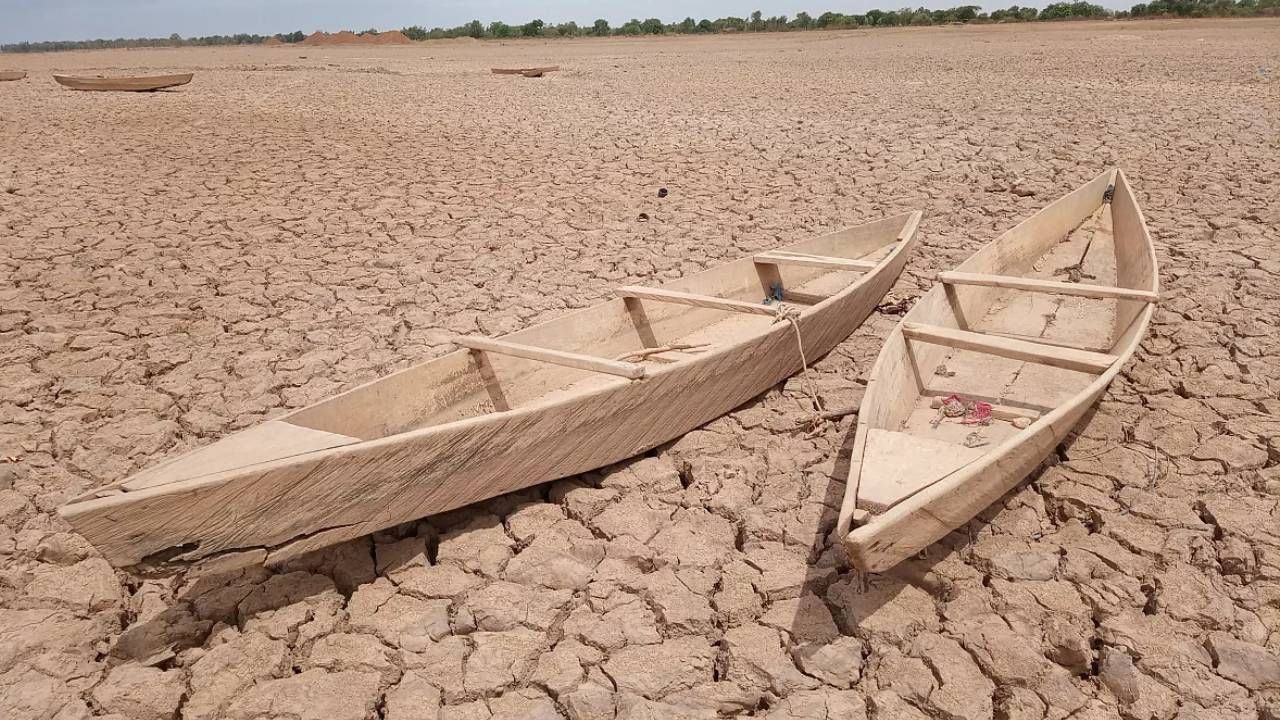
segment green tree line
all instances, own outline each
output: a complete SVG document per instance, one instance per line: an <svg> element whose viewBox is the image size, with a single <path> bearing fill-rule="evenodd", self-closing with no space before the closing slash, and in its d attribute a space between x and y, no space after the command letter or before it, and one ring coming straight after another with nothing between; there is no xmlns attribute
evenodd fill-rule
<svg viewBox="0 0 1280 720"><path fill-rule="evenodd" d="M744 18L731 16L712 20L689 17L677 22L665 22L659 18L633 19L615 27L602 18L587 26L572 21L554 24L538 19L514 25L499 21L484 24L477 19L453 28L412 26L400 30L412 40L442 39L463 37L500 39L522 37L626 36L673 34L699 34L749 32L773 32L894 26L917 26L962 23L996 23L1114 18L1280 16L1280 0L1159 0L1133 5L1129 11L1114 11L1083 1L1050 3L1044 9L1017 6L986 12L974 4L936 10L921 7L884 11L875 9L856 15L828 11L815 16L803 11L792 17L784 15L766 17L758 10ZM33 52L105 48L259 44L272 37L286 43L299 43L306 37L301 31L271 36L244 34L184 38L176 34L166 38L125 38L78 41L26 42L0 45L0 52ZM359 34L378 33L371 29Z"/></svg>

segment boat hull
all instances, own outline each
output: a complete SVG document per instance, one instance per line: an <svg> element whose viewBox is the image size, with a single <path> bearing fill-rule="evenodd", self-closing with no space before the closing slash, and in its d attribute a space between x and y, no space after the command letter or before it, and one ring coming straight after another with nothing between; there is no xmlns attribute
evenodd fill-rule
<svg viewBox="0 0 1280 720"><path fill-rule="evenodd" d="M949 372L942 362L944 352L929 346L908 351L903 329L912 323L950 327L980 319L982 304L963 301L951 286L940 283L923 296L889 336L872 370L859 416L859 424L851 455L849 481L836 532L855 567L868 572L883 572L923 550L966 523L1019 484L1061 444L1096 403L1136 351L1150 324L1154 302L1117 301L1114 322L1117 335L1109 353L1114 356L1108 367L1055 404L1024 429L1016 432L976 459L940 467L939 478L888 507L870 511L865 486L884 480L869 469L868 439L873 428L895 429L907 425L902 407L924 391L918 384L935 370ZM1061 237L1073 224L1062 224L1088 208L1090 200L1106 202L1104 190L1111 184L1113 216L1129 242L1116 242L1117 270L1130 288L1154 294L1158 291L1156 260L1144 219L1122 172L1104 174L1041 212L1043 237ZM1016 240L1034 218L989 244L956 270L971 273L1003 273L1016 266L1029 266L1035 256L1027 256ZM979 288L990 304L1001 290L997 288ZM918 461L914 458L902 458L903 465Z"/></svg>
<svg viewBox="0 0 1280 720"><path fill-rule="evenodd" d="M0 73L0 81L15 81L24 79L27 75L26 71L4 71Z"/></svg>
<svg viewBox="0 0 1280 720"><path fill-rule="evenodd" d="M612 464L667 442L747 402L800 370L801 361L792 324L778 321L753 338L714 348L697 358L661 366L641 381L617 380L598 390L519 409L485 415L182 482L74 502L61 509L63 516L113 564L161 569L204 561L223 568L252 563L276 564L311 550L506 493ZM797 321L808 361L823 355L851 334L873 310L901 272L915 243L915 214L889 255L852 285L803 311Z"/></svg>
<svg viewBox="0 0 1280 720"><path fill-rule="evenodd" d="M98 91L149 92L188 84L194 78L192 73L158 76L101 78L54 75L55 81L61 85L75 90Z"/></svg>
<svg viewBox="0 0 1280 720"><path fill-rule="evenodd" d="M883 572L923 550L964 524L1005 495L1036 469L1067 437L1105 392L1108 386L1132 354L1135 346L1082 395L1040 420L1013 441L1003 446L978 463L971 465L922 491L908 503L899 504L845 535L843 544L854 565L865 572ZM1135 330L1138 338L1145 335L1153 309L1149 307L1138 320Z"/></svg>

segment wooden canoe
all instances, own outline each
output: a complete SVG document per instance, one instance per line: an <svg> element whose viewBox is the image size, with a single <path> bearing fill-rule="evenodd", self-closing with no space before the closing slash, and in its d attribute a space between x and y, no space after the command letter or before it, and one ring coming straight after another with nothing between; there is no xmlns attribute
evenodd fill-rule
<svg viewBox="0 0 1280 720"><path fill-rule="evenodd" d="M27 71L0 71L0 81L15 81L24 79L27 75Z"/></svg>
<svg viewBox="0 0 1280 720"><path fill-rule="evenodd" d="M914 244L920 213L908 213L814 238L729 263L656 288L624 287L611 300L498 339L456 337L462 348L164 462L123 481L75 498L59 512L113 564L159 570L198 563L224 568L256 563L276 564L304 552L547 481L588 471L637 455L732 410L801 369L795 331L762 299L780 294L796 310L806 357L812 361L842 341L867 317L898 277ZM681 345L701 346L658 353L652 349Z"/></svg>
<svg viewBox="0 0 1280 720"><path fill-rule="evenodd" d="M1144 338L1159 290L1155 254L1140 207L1122 172L1109 171L1035 214L978 251L953 272L945 272L890 334L873 368L859 413L846 493L837 529L855 566L866 571L882 571L915 554L973 518L1033 471L1092 407Z"/></svg>
<svg viewBox="0 0 1280 720"><path fill-rule="evenodd" d="M504 68L491 68L492 74L517 75L521 75L525 77L540 77L547 73L561 70L559 66L544 66L542 67Z"/></svg>
<svg viewBox="0 0 1280 720"><path fill-rule="evenodd" d="M184 85L192 81L193 73L168 75L129 77L90 77L54 75L55 82L72 89L90 91L112 91L147 92Z"/></svg>

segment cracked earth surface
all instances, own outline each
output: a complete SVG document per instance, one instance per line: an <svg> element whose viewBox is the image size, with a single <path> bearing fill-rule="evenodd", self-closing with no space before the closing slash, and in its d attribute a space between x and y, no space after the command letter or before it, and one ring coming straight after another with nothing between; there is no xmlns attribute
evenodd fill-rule
<svg viewBox="0 0 1280 720"><path fill-rule="evenodd" d="M33 78L0 85L0 591L0 716L12 718L430 720L768 717L791 719L1277 718L1280 714L1280 188L1280 22L1120 23L569 43L432 43L412 47L156 50L21 56ZM828 536L844 489L839 450L852 442L851 417L806 439L796 380L642 458L316 552L285 566L192 580L131 578L112 569L53 513L62 500L175 452L439 353L447 333L504 333L604 298L616 284L660 282L800 237L920 207L922 244L893 295L911 297L1000 231L1113 164L1125 168L1146 211L1160 259L1164 298L1141 350L1076 436L1033 478L922 556L883 576L854 573ZM827 406L853 405L893 315L878 314L812 370ZM76 93L53 86L47 71L137 68L196 70L195 82L177 92L142 95ZM488 75L488 66L553 62L566 70L539 80Z"/></svg>

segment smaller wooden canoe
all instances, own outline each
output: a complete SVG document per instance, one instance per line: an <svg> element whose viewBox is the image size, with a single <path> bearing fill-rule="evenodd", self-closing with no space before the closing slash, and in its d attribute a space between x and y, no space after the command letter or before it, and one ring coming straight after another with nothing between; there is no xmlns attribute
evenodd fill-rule
<svg viewBox="0 0 1280 720"><path fill-rule="evenodd" d="M505 68L491 68L492 74L513 75L521 75L525 77L540 77L547 73L561 70L559 66L545 66L543 67Z"/></svg>
<svg viewBox="0 0 1280 720"><path fill-rule="evenodd" d="M27 75L27 71L0 71L0 81L15 81L24 79Z"/></svg>
<svg viewBox="0 0 1280 720"><path fill-rule="evenodd" d="M954 271L939 273L939 284L921 298L888 337L872 370L859 414L844 502L837 530L854 564L863 571L883 572L966 523L1029 475L1079 422L1134 353L1145 334L1158 296L1158 274L1154 249L1134 193L1123 173L1112 169L1060 199L988 244Z"/></svg>
<svg viewBox="0 0 1280 720"><path fill-rule="evenodd" d="M192 73L152 76L120 77L90 77L54 75L55 81L61 85L75 90L100 91L148 92L187 84L194 78Z"/></svg>

